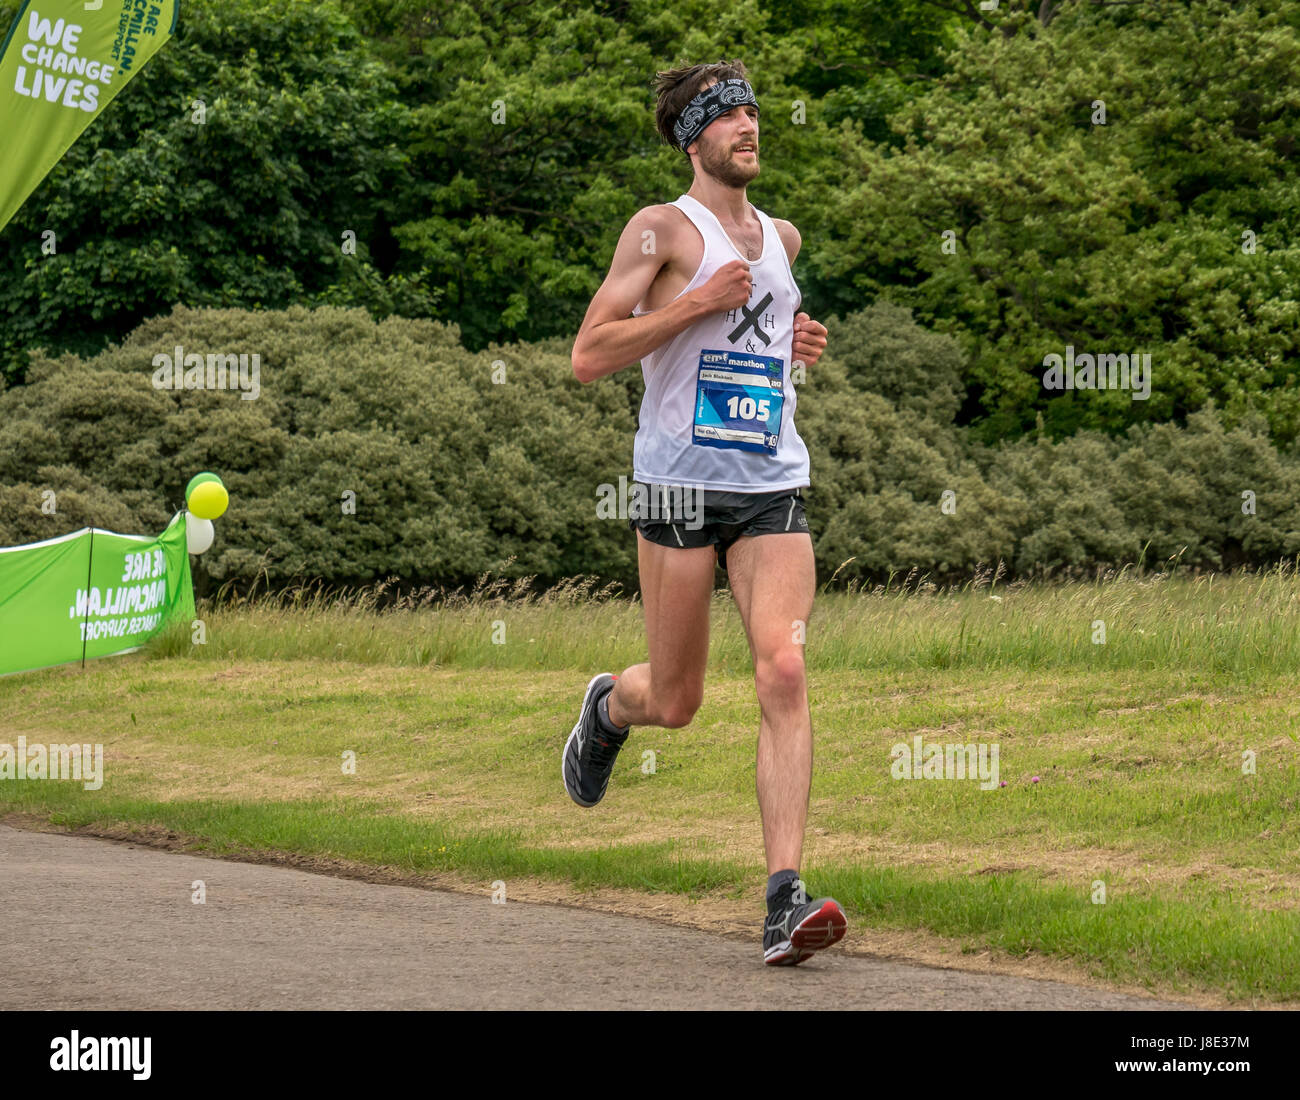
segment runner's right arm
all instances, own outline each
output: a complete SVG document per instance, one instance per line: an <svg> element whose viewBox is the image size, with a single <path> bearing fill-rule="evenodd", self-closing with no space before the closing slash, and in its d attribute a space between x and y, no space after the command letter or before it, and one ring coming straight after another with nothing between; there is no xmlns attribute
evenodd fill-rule
<svg viewBox="0 0 1300 1100"><path fill-rule="evenodd" d="M707 314L738 308L749 300L752 284L747 264L737 260L724 265L706 283L659 310L635 317L629 316L664 265L671 259L675 225L662 207L646 207L631 218L620 237L608 275L594 297L578 333L571 356L575 376L584 384L613 373L651 353ZM642 250L643 233L651 230L657 249L649 255Z"/></svg>

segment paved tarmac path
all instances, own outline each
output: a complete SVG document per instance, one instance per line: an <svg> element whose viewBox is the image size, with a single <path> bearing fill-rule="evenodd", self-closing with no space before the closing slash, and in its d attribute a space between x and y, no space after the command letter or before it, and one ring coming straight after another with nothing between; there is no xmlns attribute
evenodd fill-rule
<svg viewBox="0 0 1300 1100"><path fill-rule="evenodd" d="M870 1009L1155 1009L1187 1006L1039 980L968 973L827 952L796 968L765 968L759 945L633 917L515 901L494 905L488 896L360 882L272 866L223 861L97 839L0 827L0 923L6 942L0 1009L739 1009L816 1007ZM205 884L205 904L192 902L195 879Z"/></svg>

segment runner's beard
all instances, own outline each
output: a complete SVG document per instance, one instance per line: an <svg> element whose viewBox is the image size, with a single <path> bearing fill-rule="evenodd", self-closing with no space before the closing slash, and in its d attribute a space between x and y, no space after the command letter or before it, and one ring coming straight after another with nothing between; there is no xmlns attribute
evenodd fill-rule
<svg viewBox="0 0 1300 1100"><path fill-rule="evenodd" d="M759 174L759 167L757 151L751 160L746 161L735 156L735 147L712 143L702 137L699 142L700 167L702 171L726 186L739 189L744 187Z"/></svg>

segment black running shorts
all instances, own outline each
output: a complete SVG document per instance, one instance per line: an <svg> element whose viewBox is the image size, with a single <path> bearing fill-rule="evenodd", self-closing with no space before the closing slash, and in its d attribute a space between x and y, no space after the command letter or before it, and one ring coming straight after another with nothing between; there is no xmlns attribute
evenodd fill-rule
<svg viewBox="0 0 1300 1100"><path fill-rule="evenodd" d="M770 493L747 493L682 489L634 482L633 506L629 508L629 528L637 530L650 542L669 547L694 548L716 545L719 566L726 570L725 551L740 537L776 533L809 533L801 488ZM634 507L639 495L643 503L640 509Z"/></svg>

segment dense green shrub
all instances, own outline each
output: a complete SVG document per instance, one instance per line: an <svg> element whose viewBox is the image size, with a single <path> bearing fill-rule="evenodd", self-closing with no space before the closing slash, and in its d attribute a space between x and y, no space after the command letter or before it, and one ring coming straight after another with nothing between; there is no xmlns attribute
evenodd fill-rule
<svg viewBox="0 0 1300 1100"><path fill-rule="evenodd" d="M460 347L455 327L395 318L377 324L362 310L260 312L179 310L141 326L125 343L88 361L37 359L28 384L0 395L0 476L11 504L0 513L0 543L15 543L60 533L86 522L143 530L158 529L181 503L185 482L201 468L219 471L232 494L232 508L218 523L219 541L200 563L214 581L265 573L271 584L305 576L357 582L396 573L413 581L465 580L493 568L552 578L586 571L628 577L634 548L617 525L596 519L595 486L618 478L621 447L636 427L626 394L616 386L588 389L573 379L567 350L517 345L470 354ZM153 357L180 346L187 352L259 355L260 396L246 401L235 392L153 389ZM38 510L39 488L86 493L80 482L60 480L64 466L86 472L106 495L124 502L109 514L94 514L90 498L51 517ZM504 370L505 384L493 383L493 370Z"/></svg>
<svg viewBox="0 0 1300 1100"><path fill-rule="evenodd" d="M142 325L123 344L84 361L70 355L36 359L29 384L0 394L0 545L21 544L93 524L127 532L159 531L179 506L187 479L206 468L222 475L233 501L196 573L202 586L224 581L360 583L395 575L409 583L464 584L488 571L550 582L582 573L634 585L635 541L624 520L597 516L599 488L629 478L641 379L635 366L585 387L573 378L567 340L463 349L455 326L393 317L377 323L364 310L294 308L278 312L180 309ZM1275 448L1261 419L1226 428L1214 409L1193 416L1187 426L1135 427L1119 439L1088 431L1055 443L1046 433L989 447L952 423L960 355L952 339L923 330L900 308L879 304L828 325L836 342L799 387L797 423L813 458L808 510L821 577L876 578L913 569L953 578L1000 559L1019 576L1168 557L1216 568L1300 553L1300 462ZM156 389L154 356L184 352L259 355L258 399L230 391ZM1254 493L1254 515L1242 511L1245 491ZM57 510L41 510L52 490Z"/></svg>

